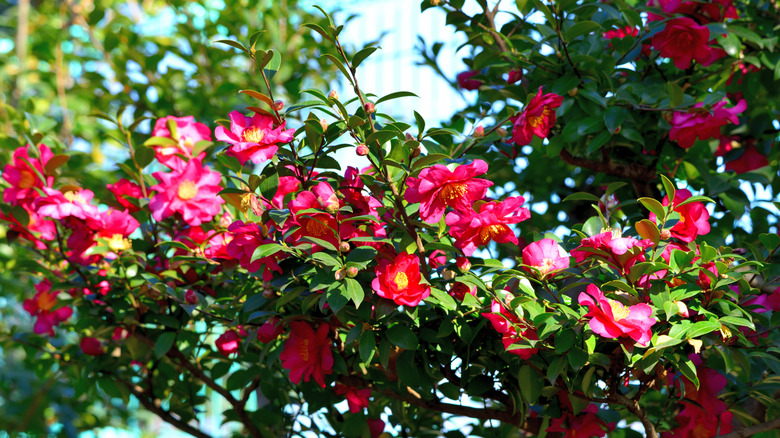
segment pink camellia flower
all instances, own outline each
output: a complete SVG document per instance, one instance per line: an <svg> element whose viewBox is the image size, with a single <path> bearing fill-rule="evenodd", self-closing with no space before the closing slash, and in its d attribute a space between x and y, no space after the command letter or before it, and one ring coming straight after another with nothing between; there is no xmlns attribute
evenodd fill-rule
<svg viewBox="0 0 780 438"><path fill-rule="evenodd" d="M345 396L349 407L349 411L354 414L360 412L363 408L367 408L369 404L369 398L371 395L371 390L367 388L357 388L337 383L334 388L334 394L342 396Z"/></svg>
<svg viewBox="0 0 780 438"><path fill-rule="evenodd" d="M254 163L260 163L270 159L275 155L278 149L278 144L290 142L293 138L294 129L285 130L285 122L275 128L273 118L262 114L256 114L252 117L248 117L235 110L230 115L231 125L229 131L220 125L215 130L215 135L217 140L232 144L228 148L226 153L237 158L242 164L249 160Z"/></svg>
<svg viewBox="0 0 780 438"><path fill-rule="evenodd" d="M681 17L667 21L663 30L652 37L651 42L653 47L660 52L660 56L671 59L676 67L682 70L687 69L693 59L702 64L706 64L710 56L710 48L708 44L710 38L709 29L696 23L692 18Z"/></svg>
<svg viewBox="0 0 780 438"><path fill-rule="evenodd" d="M609 265L619 270L622 275L627 275L633 265L639 262L645 261L645 250L653 245L652 241L648 239L639 240L632 237L621 237L620 232L607 231L588 238L582 239L580 246L571 251L571 254L577 263L583 263L586 259L593 258L603 261Z"/></svg>
<svg viewBox="0 0 780 438"><path fill-rule="evenodd" d="M452 212L448 213L445 219L446 224L451 227L448 233L456 239L455 246L461 249L466 256L471 256L478 246L483 246L492 241L500 243L511 242L518 245L518 239L508 225L515 224L530 218L529 210L521 207L524 201L524 197L510 197L502 201L494 201L481 204L479 214L472 211L468 213Z"/></svg>
<svg viewBox="0 0 780 438"><path fill-rule="evenodd" d="M156 172L152 175L161 182L150 189L158 192L151 200L149 206L156 221L161 221L177 213L181 214L184 221L191 226L196 226L213 219L219 212L224 200L216 194L220 191L221 174L211 170L197 159L191 159L182 170L167 173Z"/></svg>
<svg viewBox="0 0 780 438"><path fill-rule="evenodd" d="M738 18L737 10L734 5L734 0L709 0L705 1L693 0L649 0L647 6L660 9L666 14L670 16L678 14L682 14L687 15L695 19L703 25L713 22L720 22L728 18ZM665 17L657 14L648 13L648 21L657 21L665 19Z"/></svg>
<svg viewBox="0 0 780 438"><path fill-rule="evenodd" d="M585 316L590 317L589 326L593 332L606 338L615 339L629 337L643 346L649 343L651 336L650 328L657 320L652 317L653 310L649 305L642 303L630 306L626 306L617 300L606 298L600 289L595 284L589 284L586 292L580 293L578 297L578 304L588 307L588 312Z"/></svg>
<svg viewBox="0 0 780 438"><path fill-rule="evenodd" d="M262 277L264 281L270 281L273 277L272 271L283 272L277 262L283 257L285 253L281 251L271 255L258 259L253 262L251 260L254 251L260 246L264 244L274 243L272 239L264 238L260 229L257 224L236 221L227 228L231 238L226 245L226 252L229 256L238 260L240 265L251 273L262 270Z"/></svg>
<svg viewBox="0 0 780 438"><path fill-rule="evenodd" d="M54 327L67 320L72 315L73 311L70 307L62 307L54 309L58 302L57 297L58 291L51 291L51 283L48 279L43 281L35 285L36 293L32 299L26 299L23 303L23 309L36 319L33 329L36 334L41 334L46 333L50 336L54 336Z"/></svg>
<svg viewBox="0 0 780 438"><path fill-rule="evenodd" d="M639 30L637 27L628 25L623 28L614 29L604 32L603 37L606 39L622 39L628 36L634 37L638 36Z"/></svg>
<svg viewBox="0 0 780 438"><path fill-rule="evenodd" d="M469 286L460 282L456 282L450 287L449 294L459 301L463 301L467 293L473 296L476 296L476 286Z"/></svg>
<svg viewBox="0 0 780 438"><path fill-rule="evenodd" d="M136 204L129 201L129 199L140 199L143 195L140 186L135 183L123 178L119 180L114 184L107 184L107 188L115 197L118 204L124 208L130 213L135 213L140 209Z"/></svg>
<svg viewBox="0 0 780 438"><path fill-rule="evenodd" d="M271 317L265 322L260 327L257 332L258 340L263 343L268 343L273 341L277 339L284 331L284 326L280 323L280 319L277 317Z"/></svg>
<svg viewBox="0 0 780 438"><path fill-rule="evenodd" d="M33 243L37 249L46 249L50 246L44 241L51 241L56 239L56 226L53 221L40 219L38 215L27 207L23 205L24 210L28 213L28 222L24 224L12 214L6 214L0 210L0 220L5 221L9 227L7 234L10 240L14 235Z"/></svg>
<svg viewBox="0 0 780 438"><path fill-rule="evenodd" d="M172 139L176 144L160 145L151 145L155 151L155 156L160 163L174 170L181 170L187 162L176 155L182 155L188 159L193 158L192 153L197 142L202 141L212 141L210 128L202 123L195 122L194 116L181 117L167 116L157 120L152 131L153 137L163 137ZM168 128L169 121L175 123L176 131L174 136ZM198 157L201 161L205 158L205 153L201 153Z"/></svg>
<svg viewBox="0 0 780 438"><path fill-rule="evenodd" d="M686 189L676 190L672 210L680 214L680 218L676 224L669 230L672 236L686 243L691 242L699 235L704 235L710 232L709 213L702 202L694 202L679 206L678 205L692 196L691 192ZM663 201L663 206L668 206L670 202L667 195ZM650 220L655 221L657 217L652 213L650 213Z"/></svg>
<svg viewBox="0 0 780 438"><path fill-rule="evenodd" d="M543 239L537 242L534 242L525 247L522 252L523 268L527 272L541 279L545 278L548 274L552 274L557 271L568 268L570 263L570 259L563 248L554 239Z"/></svg>
<svg viewBox="0 0 780 438"><path fill-rule="evenodd" d="M129 249L133 246L127 238L140 227L139 222L127 212L113 209L110 209L99 214L98 220L89 222L88 227L95 231L95 237L105 239L108 247L114 253ZM110 258L116 258L113 253Z"/></svg>
<svg viewBox="0 0 780 438"><path fill-rule="evenodd" d="M482 313L481 315L490 321L494 329L502 335L502 343L509 353L517 355L526 361L539 351L537 348L521 348L519 347L511 348L512 345L522 342L524 340L538 340L538 336L536 330L529 324L520 318L513 312L509 310L511 302L515 297L511 294L505 291L499 293L503 295L503 303L496 300L491 301L491 313Z"/></svg>
<svg viewBox="0 0 780 438"><path fill-rule="evenodd" d="M64 193L44 186L43 190L46 196L37 198L34 207L39 216L62 220L69 218L79 219L85 221L92 219L97 220L99 213L98 207L90 204L90 202L94 196L93 192L87 189L82 189L75 191L68 191Z"/></svg>
<svg viewBox="0 0 780 438"><path fill-rule="evenodd" d="M80 342L80 348L84 354L92 356L99 356L105 354L102 343L99 339L92 337L83 337Z"/></svg>
<svg viewBox="0 0 780 438"><path fill-rule="evenodd" d="M467 257L457 257L456 260L456 266L457 268L460 272L465 274L466 272L470 271L471 267L471 264Z"/></svg>
<svg viewBox="0 0 780 438"><path fill-rule="evenodd" d="M470 70L461 73L457 75L457 82L459 87L468 90L477 90L483 83L481 80L471 79L474 75L475 76L479 74L479 72L475 70Z"/></svg>
<svg viewBox="0 0 780 438"><path fill-rule="evenodd" d="M3 191L3 201L12 205L29 205L40 195L36 189L41 189L52 186L54 178L50 176L44 176L45 182L37 175L44 175L45 166L54 155L52 151L46 146L42 144L38 146L40 154L40 158L32 158L29 154L30 145L18 148L14 151L11 162L4 167L2 177L10 186Z"/></svg>
<svg viewBox="0 0 780 438"><path fill-rule="evenodd" d="M429 254L428 259L428 264L431 269L436 269L446 263L447 259L446 255L443 251L439 250L435 250Z"/></svg>
<svg viewBox="0 0 780 438"><path fill-rule="evenodd" d="M689 112L673 112L669 136L670 140L675 141L682 147L686 149L692 147L697 138L703 140L721 137L721 127L729 123L738 124L739 120L737 115L743 112L747 106L745 100L741 100L732 108L724 108L727 102L723 100L712 107L712 114L703 108L703 102L699 102Z"/></svg>
<svg viewBox="0 0 780 438"><path fill-rule="evenodd" d="M517 114L510 119L513 124L512 141L518 146L524 146L530 144L534 136L541 138L547 138L551 128L555 125L556 119L555 109L561 106L563 97L553 93L543 94L543 88L540 86L537 93L534 97L527 105L522 112Z"/></svg>
<svg viewBox="0 0 780 438"><path fill-rule="evenodd" d="M331 186L325 182L321 182L310 190L299 193L294 200L289 203L289 207L292 217L284 227L296 226L300 227L289 236L289 240L296 244L307 242L303 237L311 237L329 242L335 246L341 244L337 235L342 236L350 234L352 226L347 223L339 224L333 214L340 208L340 202ZM311 242L313 252L321 250L321 246ZM320 210L323 212L314 212L310 210Z"/></svg>
<svg viewBox="0 0 780 438"><path fill-rule="evenodd" d="M481 199L485 196L487 189L493 185L491 181L473 177L486 173L488 169L487 162L478 159L467 165L459 165L453 172L443 165L435 165L421 171L418 178L410 177L407 181L407 189L404 196L409 203L420 203L420 216L423 221L429 223L438 223L448 205L460 212L470 212L475 201Z"/></svg>
<svg viewBox="0 0 780 438"><path fill-rule="evenodd" d="M393 300L397 305L417 306L421 301L429 296L431 291L429 285L422 283L419 258L415 255L404 252L398 255L392 263L385 259L381 260L375 269L376 278L372 281L372 288L379 296Z"/></svg>
<svg viewBox="0 0 780 438"><path fill-rule="evenodd" d="M284 368L290 370L290 382L297 384L303 379L307 383L311 377L323 388L326 386L324 376L332 373L333 363L334 363L331 348L331 341L328 334L330 327L325 323L320 324L315 331L309 323L302 321L291 321L290 325L290 336L284 345L284 349L280 355L280 359Z"/></svg>
<svg viewBox="0 0 780 438"><path fill-rule="evenodd" d="M219 336L215 343L217 350L223 355L227 357L234 353L238 353L242 340L242 335L236 330L230 329Z"/></svg>

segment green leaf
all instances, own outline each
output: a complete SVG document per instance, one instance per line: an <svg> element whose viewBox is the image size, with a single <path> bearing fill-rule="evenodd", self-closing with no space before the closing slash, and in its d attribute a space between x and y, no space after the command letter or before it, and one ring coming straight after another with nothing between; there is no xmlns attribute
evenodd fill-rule
<svg viewBox="0 0 780 438"><path fill-rule="evenodd" d="M655 223L647 219L643 219L635 224L635 228L640 236L644 239L648 239L652 241L654 245L658 245L660 241L660 232L657 227Z"/></svg>
<svg viewBox="0 0 780 438"><path fill-rule="evenodd" d="M573 346L576 339L576 334L570 329L566 329L555 335L555 353L561 354L567 352Z"/></svg>
<svg viewBox="0 0 780 438"><path fill-rule="evenodd" d="M437 288L431 288L431 297L446 310L452 311L456 310L457 306L456 302L452 296L445 292ZM430 298L427 300L426 301L430 300Z"/></svg>
<svg viewBox="0 0 780 438"><path fill-rule="evenodd" d="M612 134L608 131L602 131L597 135L589 142L586 150L586 154L590 154L598 150L606 143L612 138Z"/></svg>
<svg viewBox="0 0 780 438"><path fill-rule="evenodd" d="M405 97L419 97L414 93L406 91L400 91L398 92L391 93L380 98L376 100L375 105L377 105L383 102L388 101L394 99Z"/></svg>
<svg viewBox="0 0 780 438"><path fill-rule="evenodd" d="M261 245L254 250L250 262L253 262L259 259L273 255L282 250L282 245L275 243L271 243L267 244Z"/></svg>
<svg viewBox="0 0 780 438"><path fill-rule="evenodd" d="M324 54L323 56L331 61L342 73L350 82L352 82L352 78L350 74L347 70L342 61L333 55L329 54Z"/></svg>
<svg viewBox="0 0 780 438"><path fill-rule="evenodd" d="M581 21L576 23L572 26L565 32L564 37L566 41L570 41L579 36L582 35L595 32L601 29L601 25L593 21Z"/></svg>
<svg viewBox="0 0 780 438"><path fill-rule="evenodd" d="M531 405L536 404L542 393L542 389L544 385L544 381L538 373L529 366L523 366L518 373L518 381L520 389L524 399Z"/></svg>
<svg viewBox="0 0 780 438"><path fill-rule="evenodd" d="M780 245L780 235L767 233L759 235L759 240L761 241L765 248L771 251L779 247Z"/></svg>
<svg viewBox="0 0 780 438"><path fill-rule="evenodd" d="M670 81L666 83L665 88L669 96L670 102L670 106L674 108L679 106L683 103L684 97L684 92L682 88L674 82Z"/></svg>
<svg viewBox="0 0 780 438"><path fill-rule="evenodd" d="M359 282L351 278L345 278L342 284L342 289L348 298L354 302L355 307L359 307L363 300L365 295L363 288Z"/></svg>
<svg viewBox="0 0 780 438"><path fill-rule="evenodd" d="M401 324L397 324L387 330L385 334L388 340L394 345L407 350L415 350L418 346L418 340L411 328Z"/></svg>
<svg viewBox="0 0 780 438"><path fill-rule="evenodd" d="M583 200L594 202L599 202L600 198L590 193L586 192L578 192L570 195L563 199L562 203L563 202Z"/></svg>
<svg viewBox="0 0 780 438"><path fill-rule="evenodd" d="M721 324L716 321L707 320L705 321L700 321L693 324L691 328L687 331L686 335L687 339L693 339L715 331L720 330Z"/></svg>
<svg viewBox="0 0 780 438"><path fill-rule="evenodd" d="M240 43L236 41L230 40L218 40L213 42L216 43L225 44L240 50L244 52L249 54L250 52L249 50Z"/></svg>
<svg viewBox="0 0 780 438"><path fill-rule="evenodd" d="M380 47L366 47L354 55L352 59L352 68L357 69L360 64L375 51Z"/></svg>
<svg viewBox="0 0 780 438"><path fill-rule="evenodd" d="M275 195L278 189L280 180L278 172L272 172L271 174L265 177L259 185L259 188L262 196L267 200L271 200Z"/></svg>
<svg viewBox="0 0 780 438"><path fill-rule="evenodd" d="M318 25L313 23L305 23L301 26L309 28L320 34L322 37L332 42L334 42L334 38L325 29Z"/></svg>
<svg viewBox="0 0 780 438"><path fill-rule="evenodd" d="M686 358L684 361L677 363L677 367L682 373L686 377L694 384L697 389L699 388L699 380L697 376L696 368L692 361Z"/></svg>
<svg viewBox="0 0 780 438"><path fill-rule="evenodd" d="M377 254L377 250L370 246L360 246L350 251L346 258L346 262L364 263L371 261L375 258Z"/></svg>
<svg viewBox="0 0 780 438"><path fill-rule="evenodd" d="M604 115L604 122L606 126L610 133L617 133L618 129L621 128L622 123L624 122L628 112L626 108L615 106L610 106L605 110Z"/></svg>
<svg viewBox="0 0 780 438"><path fill-rule="evenodd" d="M654 214L659 221L664 220L666 216L666 211L664 206L660 202L655 199L646 197L642 197L637 200L644 205L648 210Z"/></svg>
<svg viewBox="0 0 780 438"><path fill-rule="evenodd" d="M281 66L281 56L279 52L275 50L271 50L268 52L272 54L271 60L263 67L263 71L269 81L273 78Z"/></svg>
<svg viewBox="0 0 780 438"><path fill-rule="evenodd" d="M176 332L166 332L159 336L155 343L155 347L154 350L156 357L160 358L164 356L172 347L175 341L176 337Z"/></svg>
<svg viewBox="0 0 780 438"><path fill-rule="evenodd" d="M376 339L374 333L371 331L364 331L360 338L359 349L359 353L362 363L369 364L375 352L376 346Z"/></svg>
<svg viewBox="0 0 780 438"><path fill-rule="evenodd" d="M135 149L135 160L139 167L139 168L143 168L147 166L154 160L155 156L155 152L152 148L144 146L137 146Z"/></svg>

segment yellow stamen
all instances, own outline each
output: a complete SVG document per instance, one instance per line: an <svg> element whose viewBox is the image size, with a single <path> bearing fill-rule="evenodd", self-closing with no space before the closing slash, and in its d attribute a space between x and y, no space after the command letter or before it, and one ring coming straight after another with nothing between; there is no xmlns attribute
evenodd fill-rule
<svg viewBox="0 0 780 438"><path fill-rule="evenodd" d="M396 274L394 281L398 289L404 289L408 287L409 283L407 275L403 272L401 272Z"/></svg>
<svg viewBox="0 0 780 438"><path fill-rule="evenodd" d="M308 362L309 358L309 339L303 339L299 345L299 354L304 362Z"/></svg>
<svg viewBox="0 0 780 438"><path fill-rule="evenodd" d="M619 321L628 317L630 312L630 310L621 303L619 301L608 299L612 312L615 321Z"/></svg>
<svg viewBox="0 0 780 438"><path fill-rule="evenodd" d="M467 185L462 182L454 182L452 183L448 183L444 185L439 193L439 198L442 199L446 204L454 200L463 196L467 193Z"/></svg>
<svg viewBox="0 0 780 438"><path fill-rule="evenodd" d="M189 200L193 198L197 195L198 191L198 187L193 181L189 180L185 180L179 184L177 196L182 200Z"/></svg>
<svg viewBox="0 0 780 438"><path fill-rule="evenodd" d="M313 219L311 219L306 221L303 228L306 230L307 235L314 237L318 237L326 235L330 231L328 227L322 223Z"/></svg>
<svg viewBox="0 0 780 438"><path fill-rule="evenodd" d="M264 137L264 131L258 128L250 128L243 131L242 135L244 142L255 143L259 143Z"/></svg>
<svg viewBox="0 0 780 438"><path fill-rule="evenodd" d="M551 259L547 258L544 258L541 265L539 268L540 272L544 275L548 273L553 267L555 262Z"/></svg>
<svg viewBox="0 0 780 438"><path fill-rule="evenodd" d="M502 224L496 224L481 228L479 232L479 240L481 245L483 245L494 238L494 237L503 233L507 230L506 226Z"/></svg>
<svg viewBox="0 0 780 438"><path fill-rule="evenodd" d="M36 178L34 174L23 169L20 173L20 179L18 184L19 188L23 189L27 189L33 187L36 181Z"/></svg>
<svg viewBox="0 0 780 438"><path fill-rule="evenodd" d="M544 106L542 113L538 116L534 117L527 117L526 122L533 128L535 128L541 124L542 124L545 119L548 118L551 111L547 106Z"/></svg>
<svg viewBox="0 0 780 438"><path fill-rule="evenodd" d="M111 250L115 252L126 250L131 248L131 243L128 239L124 238L122 234L114 234L108 241L108 245Z"/></svg>
<svg viewBox="0 0 780 438"><path fill-rule="evenodd" d="M64 197L70 202L75 203L86 203L85 199L77 192L73 191L69 191L69 192L64 193Z"/></svg>

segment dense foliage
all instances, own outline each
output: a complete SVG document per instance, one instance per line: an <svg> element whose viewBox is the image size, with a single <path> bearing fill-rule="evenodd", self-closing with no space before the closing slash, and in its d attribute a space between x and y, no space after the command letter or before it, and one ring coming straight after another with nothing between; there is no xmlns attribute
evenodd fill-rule
<svg viewBox="0 0 780 438"><path fill-rule="evenodd" d="M377 48L371 44L350 54L338 37L344 27L324 11L314 17L287 15L283 5L270 8L260 26L239 5L197 25L196 14L179 21L178 38L139 37L130 22L99 12L66 10L95 40L106 31L99 55L113 62L125 91L91 97L72 89L95 115L70 119L64 91L43 88L4 107L8 131L2 213L10 270L34 281L35 289L10 289L33 320L0 338L4 351L23 345L26 364L71 382L84 412L97 393L125 405L131 400L193 436L209 436L201 422L217 395L227 407L222 418L236 435L409 436L639 436L690 437L774 435L778 426L780 287L777 186L780 64L776 25L779 11L773 2L652 0L648 3L518 0L512 12L480 0L464 10L464 1L425 0L421 9L444 8L448 24L467 37L468 71L458 74L455 83L476 101L440 127L428 127L420 114L384 114L385 102L415 96L406 90L379 97L360 87L356 71ZM66 149L72 134L91 143L111 135L127 152L109 171L92 168L87 155ZM169 50L194 58L196 74L156 68ZM334 71L349 85L349 97L322 88ZM437 64L440 44L421 48L425 62L452 80ZM217 51L202 40L224 29L231 34ZM125 49L138 41L113 41L118 36L148 39L144 54ZM57 111L37 108L46 92L60 100ZM62 63L64 43L49 48ZM80 85L91 88L97 78L84 74ZM296 23L294 38L278 22ZM242 25L221 21L235 12ZM173 7L185 18L192 5Z"/></svg>

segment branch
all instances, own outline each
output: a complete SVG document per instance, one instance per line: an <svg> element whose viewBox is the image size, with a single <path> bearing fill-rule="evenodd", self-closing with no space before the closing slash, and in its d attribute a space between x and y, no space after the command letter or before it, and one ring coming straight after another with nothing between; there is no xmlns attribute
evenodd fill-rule
<svg viewBox="0 0 780 438"><path fill-rule="evenodd" d="M778 429L780 429L780 418L773 419L774 420L749 427L743 428L733 432L726 434L719 435L714 438L743 438L751 436L758 433Z"/></svg>
<svg viewBox="0 0 780 438"><path fill-rule="evenodd" d="M618 163L611 161L608 156L605 160L599 161L595 161L573 156L564 148L560 153L561 158L568 164L611 175L631 180L634 183L635 189L640 196L655 197L655 194L643 187L656 179L656 173L655 169L638 163Z"/></svg>
<svg viewBox="0 0 780 438"><path fill-rule="evenodd" d="M615 392L609 395L608 399L611 401L624 406L640 420L645 429L645 436L648 438L658 438L658 435L653 424L650 421L644 408L641 407L637 401L628 398L622 394Z"/></svg>
<svg viewBox="0 0 780 438"><path fill-rule="evenodd" d="M135 386L128 382L118 378L118 376L112 375L116 380L126 386L130 392L134 395L145 408L159 417L163 420L181 430L193 436L201 438L211 438L211 436L188 424L180 419L173 416L170 412L163 409L147 397L143 392L140 387Z"/></svg>

